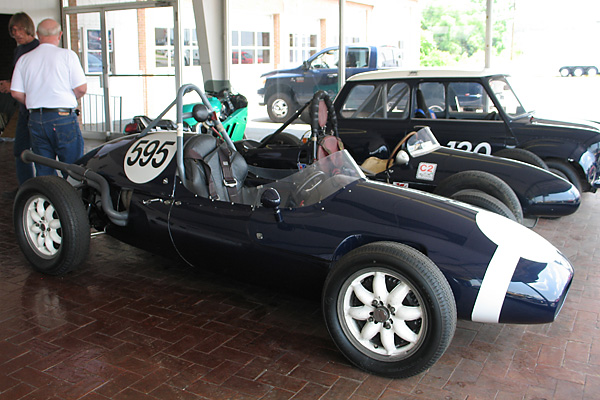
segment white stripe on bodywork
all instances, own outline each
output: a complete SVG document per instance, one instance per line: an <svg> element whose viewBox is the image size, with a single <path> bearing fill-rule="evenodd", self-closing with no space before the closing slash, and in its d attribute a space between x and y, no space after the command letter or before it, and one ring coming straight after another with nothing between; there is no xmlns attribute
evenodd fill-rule
<svg viewBox="0 0 600 400"><path fill-rule="evenodd" d="M478 322L494 323L498 322L506 294L518 263L521 258L541 263L549 263L562 258L555 247L536 233L513 221L495 214L485 211L479 211L476 217L478 227L490 240L498 246L492 258L484 275L472 312L471 319Z"/></svg>
<svg viewBox="0 0 600 400"><path fill-rule="evenodd" d="M473 310L471 317L473 321L488 323L498 323L500 314L507 290L515 270L520 258L511 250L499 246L495 252L489 264L483 279Z"/></svg>

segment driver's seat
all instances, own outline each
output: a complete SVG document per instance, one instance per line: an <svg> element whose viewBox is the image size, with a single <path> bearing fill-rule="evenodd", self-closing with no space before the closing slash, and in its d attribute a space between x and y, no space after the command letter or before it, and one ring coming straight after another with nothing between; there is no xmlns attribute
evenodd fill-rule
<svg viewBox="0 0 600 400"><path fill-rule="evenodd" d="M188 140L184 149L184 165L186 176L185 186L198 195L216 200L240 203L244 202L242 188L248 172L248 167L244 158L236 151L231 151L224 142L209 134L198 134Z"/></svg>
<svg viewBox="0 0 600 400"><path fill-rule="evenodd" d="M415 118L432 118L432 117L426 103L424 95L421 89L417 89L416 93L416 97L417 109L415 112Z"/></svg>

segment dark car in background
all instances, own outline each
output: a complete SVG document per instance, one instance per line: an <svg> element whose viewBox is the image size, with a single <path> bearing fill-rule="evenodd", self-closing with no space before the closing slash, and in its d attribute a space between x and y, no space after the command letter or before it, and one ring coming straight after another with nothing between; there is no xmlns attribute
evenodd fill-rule
<svg viewBox="0 0 600 400"><path fill-rule="evenodd" d="M258 91L260 98L259 105L267 105L267 111L270 119L274 122L284 122L303 104L310 100L315 92L319 90L324 90L332 97L338 92L338 68L339 52L337 46L325 48L313 55L296 68L276 70L262 75L263 85ZM376 46L352 45L346 47L346 77L363 72L400 66L400 53L398 47L388 46Z"/></svg>
<svg viewBox="0 0 600 400"><path fill-rule="evenodd" d="M600 125L594 122L576 123L537 118L523 107L510 85L507 75L485 71L415 70L387 70L362 73L350 77L335 100L335 105L341 137L344 142L352 141L357 134L368 136L368 140L363 140L358 159L365 158L393 148L403 136L421 126L429 126L441 144L448 147L479 153L499 155L528 162L541 159L551 171L569 180L581 192L595 192L600 183L597 173L600 153Z"/></svg>

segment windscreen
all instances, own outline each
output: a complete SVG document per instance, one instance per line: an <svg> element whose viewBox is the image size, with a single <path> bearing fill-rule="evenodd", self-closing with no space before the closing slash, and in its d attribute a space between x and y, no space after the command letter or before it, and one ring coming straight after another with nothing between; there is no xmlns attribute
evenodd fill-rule
<svg viewBox="0 0 600 400"><path fill-rule="evenodd" d="M432 132L429 127L424 127L408 138L407 143L407 150L410 155L415 158L419 157L432 152L437 149L441 147L439 143Z"/></svg>
<svg viewBox="0 0 600 400"><path fill-rule="evenodd" d="M366 179L359 167L346 150L342 150L333 153L323 158L295 173L285 178L269 184L257 186L257 201L256 206L260 207L260 195L268 188L273 188L277 190L281 198L281 207L304 207L320 202L351 183L361 179Z"/></svg>

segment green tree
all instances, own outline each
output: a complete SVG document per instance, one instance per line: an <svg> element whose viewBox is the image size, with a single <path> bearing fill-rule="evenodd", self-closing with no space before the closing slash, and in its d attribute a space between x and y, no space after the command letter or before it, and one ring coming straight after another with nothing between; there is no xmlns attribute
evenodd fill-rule
<svg viewBox="0 0 600 400"><path fill-rule="evenodd" d="M469 7L462 9L452 8L445 5L438 5L432 2L423 11L422 15L421 28L424 33L421 38L421 66L439 66L450 65L466 61L485 50L485 14L486 0L471 0ZM503 40L506 29L506 19L494 19L492 46L494 51L498 56L505 48ZM501 1L504 7L509 0L495 0L495 6Z"/></svg>

